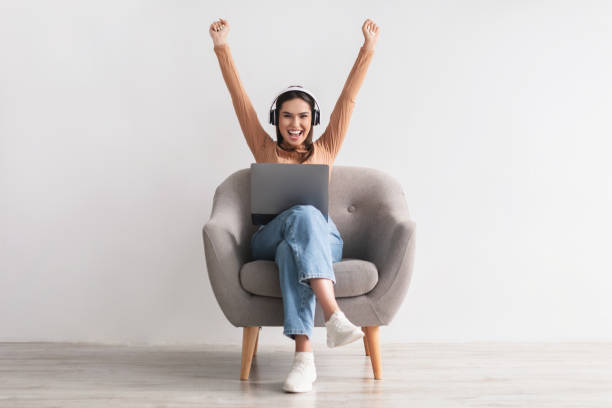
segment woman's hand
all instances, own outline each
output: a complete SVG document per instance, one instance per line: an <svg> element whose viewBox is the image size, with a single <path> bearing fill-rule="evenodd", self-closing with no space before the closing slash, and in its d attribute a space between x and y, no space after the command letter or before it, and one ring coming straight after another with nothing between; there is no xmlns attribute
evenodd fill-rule
<svg viewBox="0 0 612 408"><path fill-rule="evenodd" d="M367 48L374 49L378 40L379 31L379 27L375 24L373 20L370 19L366 19L362 26L362 30L365 40L363 45Z"/></svg>
<svg viewBox="0 0 612 408"><path fill-rule="evenodd" d="M230 28L228 21L220 18L219 20L212 23L209 30L209 34L213 40L214 46L221 45L226 43L226 38Z"/></svg>

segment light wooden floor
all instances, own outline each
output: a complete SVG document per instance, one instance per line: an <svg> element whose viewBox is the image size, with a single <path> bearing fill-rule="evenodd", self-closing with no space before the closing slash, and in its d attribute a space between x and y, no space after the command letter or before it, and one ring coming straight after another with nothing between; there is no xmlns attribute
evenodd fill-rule
<svg viewBox="0 0 612 408"><path fill-rule="evenodd" d="M371 365L363 352L363 343L357 342L340 348L328 349L323 345L315 345L315 359L318 375L313 392L302 394L285 394L280 387L291 365L293 350L289 347L260 345L248 381L239 381L241 346L199 346L195 347L119 346L61 343L0 343L0 407L222 407L356 407L567 407L612 407L612 343L521 344L505 343L427 344L382 345L382 380L373 380Z"/></svg>

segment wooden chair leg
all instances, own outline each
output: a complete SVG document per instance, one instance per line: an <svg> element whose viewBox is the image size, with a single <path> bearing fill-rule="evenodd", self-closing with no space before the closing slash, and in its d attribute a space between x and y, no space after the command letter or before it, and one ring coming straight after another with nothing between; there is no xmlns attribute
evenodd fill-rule
<svg viewBox="0 0 612 408"><path fill-rule="evenodd" d="M261 330L261 327L258 327L257 334L257 335L253 352L253 357L255 357L257 353L258 345L258 341Z"/></svg>
<svg viewBox="0 0 612 408"><path fill-rule="evenodd" d="M382 369L380 348L379 335L379 326L366 326L365 329L365 337L367 337L367 341L374 377L376 379L382 379Z"/></svg>
<svg viewBox="0 0 612 408"><path fill-rule="evenodd" d="M242 348L241 367L240 380L248 380L255 346L257 339L259 328L258 326L253 326L251 327L244 327L243 330Z"/></svg>
<svg viewBox="0 0 612 408"><path fill-rule="evenodd" d="M364 347L365 351L365 355L367 356L371 355L370 354L367 341L367 336L364 336L363 339ZM366 329L365 327L361 327L363 333L366 334Z"/></svg>

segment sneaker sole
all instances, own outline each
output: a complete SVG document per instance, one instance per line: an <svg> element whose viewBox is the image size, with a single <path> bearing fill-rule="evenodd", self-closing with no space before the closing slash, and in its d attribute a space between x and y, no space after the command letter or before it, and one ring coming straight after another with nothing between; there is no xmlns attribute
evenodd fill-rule
<svg viewBox="0 0 612 408"><path fill-rule="evenodd" d="M312 386L305 388L295 388L283 387L283 389L285 392L292 393L299 393L308 392L312 391Z"/></svg>
<svg viewBox="0 0 612 408"><path fill-rule="evenodd" d="M288 386L284 383L282 388L285 392L296 393L307 392L312 391L312 384L316 381L317 377L316 374L311 384L301 388L299 387L294 387Z"/></svg>

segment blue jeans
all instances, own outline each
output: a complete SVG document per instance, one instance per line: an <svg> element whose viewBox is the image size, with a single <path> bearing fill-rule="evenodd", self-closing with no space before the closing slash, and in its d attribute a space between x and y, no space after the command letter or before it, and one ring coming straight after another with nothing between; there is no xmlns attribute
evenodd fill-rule
<svg viewBox="0 0 612 408"><path fill-rule="evenodd" d="M314 325L314 317L316 302L316 297L310 285L309 278L327 278L336 283L332 264L342 259L343 240L335 224L328 214L328 222L321 212L313 205L296 205L277 215L273 220L262 226L251 237L251 248L253 259L274 260L278 268L283 301L284 321L284 335L295 340L295 334L304 334L311 338Z"/></svg>

